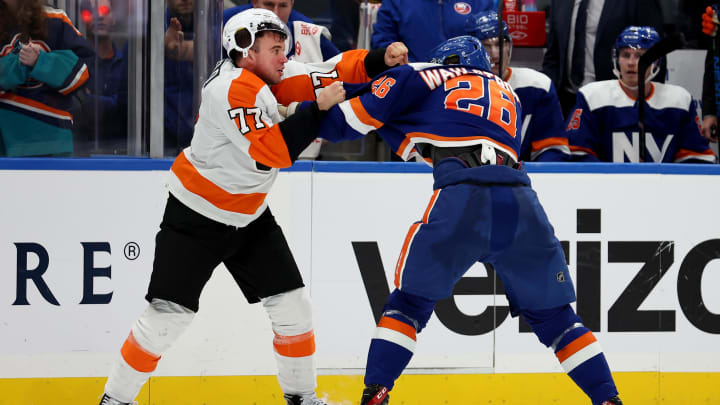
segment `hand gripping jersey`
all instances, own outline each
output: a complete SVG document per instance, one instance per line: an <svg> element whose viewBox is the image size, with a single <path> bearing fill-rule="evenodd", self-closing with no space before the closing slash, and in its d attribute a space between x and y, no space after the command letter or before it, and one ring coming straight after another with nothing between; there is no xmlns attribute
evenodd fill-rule
<svg viewBox="0 0 720 405"><path fill-rule="evenodd" d="M592 83L582 87L578 93L577 102L567 122L567 134L574 161L639 162L639 144L638 109L636 100L627 95L617 79ZM707 142L700 133L700 122L697 104L686 90L677 86L652 82L647 102L645 114L646 146L648 160L654 162L683 162L710 163L714 162L714 155Z"/></svg>
<svg viewBox="0 0 720 405"><path fill-rule="evenodd" d="M558 98L552 81L545 75L532 69L524 68L508 68L509 74L507 81L511 86L518 96L522 104L521 147L520 159L527 161L565 161L570 160L570 152L567 138L564 131L564 120Z"/></svg>
<svg viewBox="0 0 720 405"><path fill-rule="evenodd" d="M427 163L432 163L421 146L428 144L443 147L449 147L487 144L504 152L518 160L520 145L519 119L521 115L520 104L517 96L509 85L493 74L467 66L455 65L409 64L394 68L378 76L369 86L369 91L360 96L343 102L332 108L322 127L322 138L337 141L362 136L375 129L394 151L405 160L422 157Z"/></svg>
<svg viewBox="0 0 720 405"><path fill-rule="evenodd" d="M270 190L280 168L289 167L303 149L317 136L319 122L297 112L284 123L278 124L282 119L278 112L278 102L268 86L258 77L248 70L235 67L228 58L218 63L202 90L202 100L191 145L180 153L173 164L168 182L169 191L185 205L207 217L219 222L240 227L245 226L262 214L267 205L265 197ZM330 83L315 76L306 76L312 72L332 76L332 80L346 80L364 82L369 80L365 68L367 51L354 51L337 56L324 64L306 65L291 61L287 63L283 81L273 88L289 96L282 101L314 100L313 82L320 81L323 87Z"/></svg>
<svg viewBox="0 0 720 405"><path fill-rule="evenodd" d="M291 60L286 63L282 81L270 88L279 103L288 106L291 102L315 100L320 91L325 87L335 81L340 81L346 84L364 84L371 80L372 71L368 73L369 66L365 59L382 59L385 52L373 51L372 55L366 50L353 50L339 54L324 62L306 64Z"/></svg>

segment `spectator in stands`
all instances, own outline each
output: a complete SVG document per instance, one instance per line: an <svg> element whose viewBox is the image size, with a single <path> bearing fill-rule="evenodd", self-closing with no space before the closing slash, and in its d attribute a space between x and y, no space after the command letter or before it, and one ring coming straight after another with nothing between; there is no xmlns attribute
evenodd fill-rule
<svg viewBox="0 0 720 405"><path fill-rule="evenodd" d="M0 0L0 156L22 156L69 155L73 153L73 117L70 110L78 104L73 98L90 77L88 63L95 56L88 43L63 11L46 7L43 0Z"/></svg>
<svg viewBox="0 0 720 405"><path fill-rule="evenodd" d="M570 152L567 138L564 131L564 119L553 82L545 75L530 68L510 68L513 45L507 24L503 23L503 72L501 77L511 85L520 99L522 107L520 160L527 161L570 161ZM480 39L491 59L493 73L500 76L500 57L498 27L498 17L495 11L473 14L466 21L466 33Z"/></svg>
<svg viewBox="0 0 720 405"><path fill-rule="evenodd" d="M194 0L168 0L168 8L166 16L165 53L165 64L164 143L167 154L174 154L188 146L192 137L194 124L193 103L193 61L194 49L193 44L194 30L193 19Z"/></svg>
<svg viewBox="0 0 720 405"><path fill-rule="evenodd" d="M703 33L707 36L700 41L708 51L705 62L705 70L703 80L702 103L703 109L702 136L712 142L717 142L718 138L717 131L718 121L717 117L718 113L715 72L713 58L714 58L712 42L717 41L718 25L719 24L717 12L720 8L720 5L716 4L707 8L702 16L702 21Z"/></svg>
<svg viewBox="0 0 720 405"><path fill-rule="evenodd" d="M646 155L645 162L678 162L713 163L715 157L706 140L701 135L697 104L686 90L679 86L650 82L659 69L659 61L655 61L645 74L643 82L639 82L638 61L640 56L661 38L652 27L629 26L617 38L613 52L613 65L619 80L609 80L591 83L580 88L572 114L567 123L568 136L571 152L578 161L633 162L643 162L642 154ZM644 122L646 131L644 151L640 140L638 118L638 90L640 85L644 86L646 96L645 117Z"/></svg>
<svg viewBox="0 0 720 405"><path fill-rule="evenodd" d="M434 0L383 0L377 15L377 20L373 28L371 43L371 48L378 48L385 47L394 42L404 42L409 50L409 62L423 62L427 60L429 51L448 39L465 34L464 29L465 21L470 14L485 11L491 11L494 6L493 0L452 0L441 2Z"/></svg>
<svg viewBox="0 0 720 405"><path fill-rule="evenodd" d="M274 12L289 28L289 44L287 56L300 62L320 62L328 59L336 55L340 52L332 42L329 30L325 27L314 24L308 17L293 9L294 0L252 0L250 4L229 8L224 11L223 23L227 22L231 17L240 12L251 7L267 9Z"/></svg>
<svg viewBox="0 0 720 405"><path fill-rule="evenodd" d="M663 17L659 0L552 0L550 9L549 22L550 28L547 47L543 63L543 72L551 78L556 87L562 108L566 117L574 104L576 95L579 88L594 81L608 80L613 78L612 69L609 56L615 40L625 27L632 25L649 26L662 33Z"/></svg>
<svg viewBox="0 0 720 405"><path fill-rule="evenodd" d="M84 101L81 115L77 119L80 135L80 139L86 142L88 151L109 151L113 153L121 152L126 149L127 137L126 130L127 119L126 100L120 101L121 94L125 95L127 91L121 91L119 86L127 80L122 77L126 62L123 53L117 48L111 36L112 31L116 24L111 0L86 0L81 3L81 17L86 25L86 34L89 41L95 50L96 56L92 62L94 75L90 79L85 89L87 96ZM76 153L80 146L76 144Z"/></svg>

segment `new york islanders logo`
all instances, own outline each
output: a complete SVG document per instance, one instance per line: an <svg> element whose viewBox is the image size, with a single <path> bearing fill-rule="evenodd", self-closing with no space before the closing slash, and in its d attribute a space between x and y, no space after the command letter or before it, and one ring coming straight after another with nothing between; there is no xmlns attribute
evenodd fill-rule
<svg viewBox="0 0 720 405"><path fill-rule="evenodd" d="M454 4L454 9L457 13L462 15L466 15L470 13L472 9L471 6L467 3L463 2L459 2Z"/></svg>

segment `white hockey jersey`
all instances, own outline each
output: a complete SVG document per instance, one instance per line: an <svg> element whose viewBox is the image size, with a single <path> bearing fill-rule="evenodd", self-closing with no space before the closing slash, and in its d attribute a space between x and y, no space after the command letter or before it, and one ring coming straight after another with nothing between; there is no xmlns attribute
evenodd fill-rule
<svg viewBox="0 0 720 405"><path fill-rule="evenodd" d="M266 208L266 196L277 176L278 168L291 166L292 162L277 123L281 120L276 100L265 82L248 70L235 67L227 58L214 71L203 88L202 99L191 145L181 152L171 167L171 173L168 183L169 191L184 204L205 216L219 222L237 226L245 226L260 215ZM257 163L267 166L269 170L259 167Z"/></svg>
<svg viewBox="0 0 720 405"><path fill-rule="evenodd" d="M202 101L190 146L181 152L172 165L167 188L181 202L195 211L215 221L239 227L246 226L263 213L267 206L266 197L278 175L278 169L291 166L298 155L318 134L320 122L316 107L297 113L282 123L277 100L265 82L248 70L236 67L228 58L219 63L206 82L202 92ZM282 91L286 102L315 100L315 90L325 86L336 80L363 82L370 80L365 70L365 57L369 52L362 50L346 52L322 64L306 65L291 61L286 64L283 82L273 87L274 91Z"/></svg>

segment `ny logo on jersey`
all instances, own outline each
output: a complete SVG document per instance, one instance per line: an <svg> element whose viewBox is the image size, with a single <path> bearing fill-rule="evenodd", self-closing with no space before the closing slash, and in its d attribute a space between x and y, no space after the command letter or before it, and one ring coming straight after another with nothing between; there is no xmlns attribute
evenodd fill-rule
<svg viewBox="0 0 720 405"><path fill-rule="evenodd" d="M612 137L612 144L613 162L625 162L625 157L630 162L640 162L640 149L640 136L639 132L631 132L632 141L625 132L613 132ZM671 133L665 137L661 150L658 146L653 136L650 132L646 132L645 137L646 149L652 162L662 162L665 155L674 137Z"/></svg>

